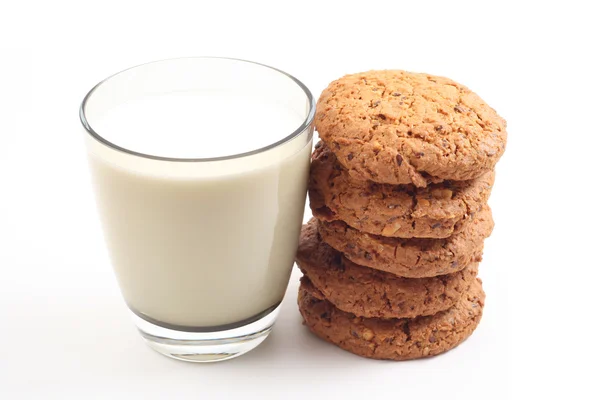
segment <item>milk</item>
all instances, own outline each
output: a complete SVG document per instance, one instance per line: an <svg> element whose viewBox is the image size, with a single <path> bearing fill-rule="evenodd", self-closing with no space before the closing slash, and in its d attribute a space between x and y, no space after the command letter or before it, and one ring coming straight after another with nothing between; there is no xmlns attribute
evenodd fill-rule
<svg viewBox="0 0 600 400"><path fill-rule="evenodd" d="M127 154L86 135L91 170L104 233L110 256L123 295L129 307L140 316L160 325L199 328L229 325L252 319L277 306L283 297L294 260L305 202L312 137L300 135L269 150L224 161L198 162L164 161ZM130 101L94 117L93 129L101 136L120 147L155 156L193 158L219 157L257 150L286 137L301 125L305 116L282 104L255 96L248 98L231 91L216 93L180 93L146 97Z"/></svg>

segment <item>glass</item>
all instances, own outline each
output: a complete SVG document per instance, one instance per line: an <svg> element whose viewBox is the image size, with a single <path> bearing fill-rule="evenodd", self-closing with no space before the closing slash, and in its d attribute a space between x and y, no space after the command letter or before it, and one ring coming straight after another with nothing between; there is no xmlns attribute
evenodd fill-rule
<svg viewBox="0 0 600 400"><path fill-rule="evenodd" d="M92 179L106 244L121 291L142 336L152 348L165 355L186 361L207 362L234 358L258 346L270 333L287 287L296 252L305 203L315 110L315 101L307 87L292 76L268 66L241 60L218 58L186 58L154 62L125 70L99 83L85 97L80 110Z"/></svg>

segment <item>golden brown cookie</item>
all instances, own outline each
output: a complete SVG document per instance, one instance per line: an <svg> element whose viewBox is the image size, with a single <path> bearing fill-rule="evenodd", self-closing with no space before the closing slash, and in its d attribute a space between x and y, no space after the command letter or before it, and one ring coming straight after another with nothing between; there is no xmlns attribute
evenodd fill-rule
<svg viewBox="0 0 600 400"><path fill-rule="evenodd" d="M350 175L338 162L328 147L319 142L313 154L310 173L309 190L310 206L315 217L325 221L342 220L350 226L363 232L390 237L410 238L414 237L431 238L446 238L463 228L465 224L486 202L490 194L494 179L494 172L489 172L471 181L446 181L439 183L432 183L424 188L418 188L413 185L389 185L354 179Z"/></svg>
<svg viewBox="0 0 600 400"><path fill-rule="evenodd" d="M431 315L454 306L476 277L479 263L472 263L461 271L435 277L410 279L396 276L389 273L357 265L344 257L340 253L321 241L318 235L316 225L303 225L296 260L301 270L313 284L335 307L355 315L372 318L411 318L424 315Z"/></svg>
<svg viewBox="0 0 600 400"><path fill-rule="evenodd" d="M435 356L456 347L471 335L481 320L485 297L480 280L476 279L461 299L454 307L431 316L408 319L383 319L358 317L335 308L307 279L302 281L298 297L299 308L305 324L312 332L326 341L352 353L365 357L377 359L406 360Z"/></svg>
<svg viewBox="0 0 600 400"><path fill-rule="evenodd" d="M413 184L423 188L427 183L428 176L446 180L471 180L492 169L504 152L506 141L506 122L477 95L464 86L446 78L397 70L383 70L348 75L331 83L323 92L318 100L315 123L320 136L332 149L342 165L346 167L354 178L390 184Z"/></svg>
<svg viewBox="0 0 600 400"><path fill-rule="evenodd" d="M391 273L395 275L410 278L422 278L452 273L461 270L473 261L480 262L484 244L484 239L490 236L494 225L490 208L486 205L481 211L474 215L473 220L465 224L464 230L444 239L425 239L415 238L411 239L393 238L363 233L349 226L341 221L328 222L311 219L308 224L317 226L322 240L335 249L343 253L345 257L357 264Z"/></svg>

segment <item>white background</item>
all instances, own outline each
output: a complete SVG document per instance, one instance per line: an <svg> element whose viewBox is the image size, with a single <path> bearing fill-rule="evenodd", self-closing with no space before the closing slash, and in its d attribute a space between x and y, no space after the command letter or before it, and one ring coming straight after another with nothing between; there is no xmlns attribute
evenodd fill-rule
<svg viewBox="0 0 600 400"><path fill-rule="evenodd" d="M178 398L339 398L343 399L418 398L470 399L539 398L547 394L561 394L570 398L598 398L597 377L598 336L599 200L597 186L600 139L599 24L593 1L542 2L380 1L341 2L279 1L274 3L213 1L138 3L105 0L101 2L0 2L0 398ZM398 363L367 360L344 352L313 337L302 325L295 303L298 273L294 273L278 324L270 338L254 352L228 362L210 365L193 365L167 359L149 350L137 335L122 301L104 249L88 177L78 113L79 101L96 82L123 68L158 59L197 55L232 56L269 64L295 75L318 95L328 82L344 74L371 69L396 68L448 76L474 89L509 122L509 147L497 168L497 179L491 202L496 222L494 234L487 242L481 274L488 297L482 324L465 344L445 355L423 361Z"/></svg>

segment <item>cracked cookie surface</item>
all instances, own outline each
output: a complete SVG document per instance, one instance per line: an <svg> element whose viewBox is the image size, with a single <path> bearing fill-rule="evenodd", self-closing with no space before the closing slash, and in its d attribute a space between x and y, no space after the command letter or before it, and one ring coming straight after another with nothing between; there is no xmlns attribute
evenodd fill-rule
<svg viewBox="0 0 600 400"><path fill-rule="evenodd" d="M340 310L364 317L375 318L412 318L425 315L431 315L449 308L456 304L475 279L477 274L478 263L472 263L461 271L435 277L410 279L396 276L389 273L357 265L319 239L316 225L303 225L296 261L303 273L324 296L330 302Z"/></svg>
<svg viewBox="0 0 600 400"><path fill-rule="evenodd" d="M415 238L409 239L385 237L361 232L340 221L320 221L314 218L309 221L307 225L317 225L321 239L356 264L391 273L395 275L410 278L421 278L453 273L464 268L473 261L481 261L485 238L489 237L493 229L494 224L490 208L486 204L461 231L445 239L423 239Z"/></svg>
<svg viewBox="0 0 600 400"><path fill-rule="evenodd" d="M367 358L397 360L407 360L435 356L456 347L471 335L480 321L483 311L485 296L480 280L476 279L468 290L455 306L445 311L429 316L412 319L383 319L359 317L335 308L308 280L304 279L300 286L298 297L298 305L305 324L313 333L325 340L347 351Z"/></svg>
<svg viewBox="0 0 600 400"><path fill-rule="evenodd" d="M310 169L309 192L310 206L316 218L327 221L341 220L350 226L363 232L382 236L408 238L416 237L425 238L445 238L463 229L475 213L481 209L489 197L494 180L494 171L488 172L480 177L470 181L446 181L431 184L424 188L418 188L413 185L389 185L354 179L344 167L340 165L334 154L323 142L318 142L313 155Z"/></svg>
<svg viewBox="0 0 600 400"><path fill-rule="evenodd" d="M506 122L476 94L464 86L444 77L396 70L383 70L347 75L331 83L322 93L317 104L315 123L320 136L332 149L341 162L354 178L390 184L413 184L419 187L426 187L428 176L446 180L468 180L473 179L492 169L504 151L506 143Z"/></svg>

